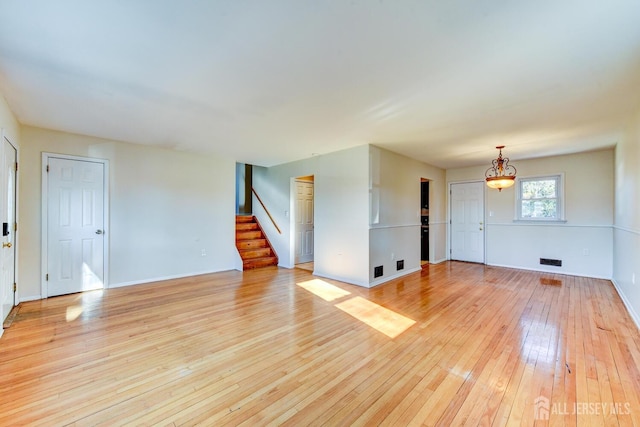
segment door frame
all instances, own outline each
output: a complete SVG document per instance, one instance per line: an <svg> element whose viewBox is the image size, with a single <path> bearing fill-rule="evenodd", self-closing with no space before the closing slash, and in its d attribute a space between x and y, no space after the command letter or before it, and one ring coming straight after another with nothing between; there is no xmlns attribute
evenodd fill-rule
<svg viewBox="0 0 640 427"><path fill-rule="evenodd" d="M452 237L451 233L452 217L452 186L456 184L483 183L483 215L482 215L484 224L483 231L484 236L483 249L483 265L487 265L487 223L486 219L487 203L487 188L483 180L466 180L462 181L456 181L448 182L448 190L446 195L447 199L447 226L446 259L451 261L452 251L451 243Z"/></svg>
<svg viewBox="0 0 640 427"><path fill-rule="evenodd" d="M297 233L297 224L296 220L297 210L297 187L298 183L306 183L310 184L313 188L313 194L312 198L313 208L313 222L314 226L313 247L313 261L305 261L308 262L314 262L315 258L315 183L315 179L314 175L307 175L314 178L314 180L305 180L300 177L294 178L293 183L292 213L291 217L292 219L291 224L293 225L292 229L293 241L293 260L294 266L301 262L296 262L296 241L295 237Z"/></svg>
<svg viewBox="0 0 640 427"><path fill-rule="evenodd" d="M19 284L18 270L19 260L18 254L19 244L18 235L18 230L14 230L15 235L14 238L14 283ZM14 205L15 223L18 224L19 212L19 181L18 172L16 169L14 188L15 186L15 196ZM6 129L2 128L0 130L0 134L2 138L2 144L5 141L15 149L16 153L16 163L19 163L19 147L12 142L12 138L10 138ZM14 307L19 304L20 300L18 287L16 285L16 291L13 292L13 305ZM10 313L2 313L2 316L6 317ZM0 330L0 337L2 334Z"/></svg>
<svg viewBox="0 0 640 427"><path fill-rule="evenodd" d="M296 207L296 181L301 181L301 177L313 176L314 178L312 182L314 185L314 193L313 197L314 205L314 228L315 226L315 215L316 211L315 206L316 198L315 187L315 174L311 173L306 175L299 175L294 177L290 177L290 183L289 212L285 213L289 216L290 233L289 240L289 268L294 268L296 264L295 261L295 239L296 225L295 221ZM314 230L314 263L315 261L315 256L316 252L315 245L316 241L315 236L315 227Z"/></svg>
<svg viewBox="0 0 640 427"><path fill-rule="evenodd" d="M43 152L42 157L41 173L42 177L41 196L41 210L42 214L41 219L42 228L41 241L41 299L48 298L48 284L46 277L48 265L48 174L46 170L49 159L52 158L100 163L104 165L103 192L104 226L105 230L103 242L104 271L103 274L103 289L109 288L109 241L110 231L109 214L110 210L109 205L109 160L97 158L53 153Z"/></svg>

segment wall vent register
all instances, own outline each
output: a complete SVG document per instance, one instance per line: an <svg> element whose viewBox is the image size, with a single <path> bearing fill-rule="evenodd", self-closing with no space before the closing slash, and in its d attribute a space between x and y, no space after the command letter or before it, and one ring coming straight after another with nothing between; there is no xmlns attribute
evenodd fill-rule
<svg viewBox="0 0 640 427"><path fill-rule="evenodd" d="M561 267L562 265L562 260L552 259L540 258L540 264L543 265L547 265Z"/></svg>

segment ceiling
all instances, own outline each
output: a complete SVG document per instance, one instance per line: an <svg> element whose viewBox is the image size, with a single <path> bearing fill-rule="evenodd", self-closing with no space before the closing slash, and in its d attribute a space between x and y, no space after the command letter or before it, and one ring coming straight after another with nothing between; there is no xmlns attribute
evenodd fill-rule
<svg viewBox="0 0 640 427"><path fill-rule="evenodd" d="M242 162L268 166L364 144L373 144L443 168L485 164L496 155L495 145L506 145L505 154L513 160L613 147L630 115L640 104L640 4L637 0L449 1L423 0L252 1L142 0L113 1L59 0L0 0L0 89L21 124L187 151L217 153Z"/></svg>

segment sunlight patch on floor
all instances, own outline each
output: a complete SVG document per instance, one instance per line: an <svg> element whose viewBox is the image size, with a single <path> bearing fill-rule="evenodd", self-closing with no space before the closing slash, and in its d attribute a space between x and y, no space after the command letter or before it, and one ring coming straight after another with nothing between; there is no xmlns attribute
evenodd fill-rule
<svg viewBox="0 0 640 427"><path fill-rule="evenodd" d="M82 285L84 291L91 290L99 289L104 287L102 280L98 276L86 263L83 263L82 268Z"/></svg>
<svg viewBox="0 0 640 427"><path fill-rule="evenodd" d="M303 288L326 301L332 301L343 297L351 294L351 293L336 286L319 279L313 279L308 281L297 283L297 285Z"/></svg>
<svg viewBox="0 0 640 427"><path fill-rule="evenodd" d="M395 338L417 322L393 311L360 297L355 297L335 305L336 307L366 324L391 338Z"/></svg>
<svg viewBox="0 0 640 427"><path fill-rule="evenodd" d="M77 319L84 311L84 305L97 301L102 298L104 294L104 290L98 289L99 290L86 291L78 293L74 300L77 304L68 306L66 310L66 321L71 322Z"/></svg>
<svg viewBox="0 0 640 427"><path fill-rule="evenodd" d="M83 307L79 305L75 305L67 307L66 312L66 322L70 322L78 318L83 312Z"/></svg>

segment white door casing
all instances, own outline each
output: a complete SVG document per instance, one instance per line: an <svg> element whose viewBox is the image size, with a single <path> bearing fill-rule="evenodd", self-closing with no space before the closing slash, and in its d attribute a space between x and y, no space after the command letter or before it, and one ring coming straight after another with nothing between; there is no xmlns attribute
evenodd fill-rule
<svg viewBox="0 0 640 427"><path fill-rule="evenodd" d="M0 193L0 217L2 244L0 251L0 290L1 304L0 315L2 322L8 316L12 308L16 303L14 286L15 280L16 226L16 191L17 153L16 149L4 135L0 151L1 165L2 171L0 181L1 188Z"/></svg>
<svg viewBox="0 0 640 427"><path fill-rule="evenodd" d="M107 225L108 200L107 177L108 163L104 160L45 154L43 158L43 240L43 269L44 273L43 296L47 297L103 288L106 284Z"/></svg>
<svg viewBox="0 0 640 427"><path fill-rule="evenodd" d="M309 262L314 261L314 183L309 181L301 181L295 180L296 193L295 216L295 264Z"/></svg>
<svg viewBox="0 0 640 427"><path fill-rule="evenodd" d="M451 259L456 260L481 263L485 263L485 245L484 240L485 236L484 211L484 182L479 182L451 184L451 229L450 233L451 239Z"/></svg>

